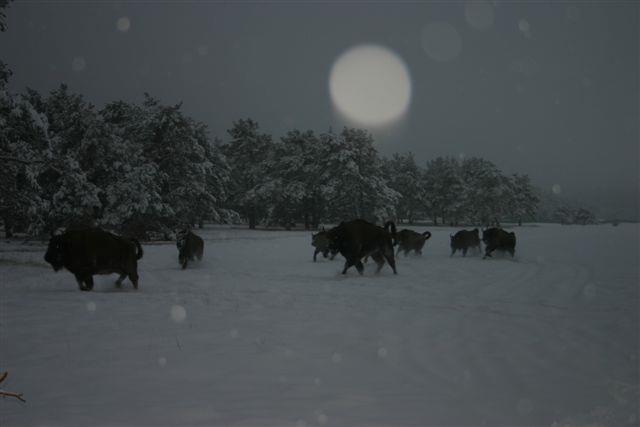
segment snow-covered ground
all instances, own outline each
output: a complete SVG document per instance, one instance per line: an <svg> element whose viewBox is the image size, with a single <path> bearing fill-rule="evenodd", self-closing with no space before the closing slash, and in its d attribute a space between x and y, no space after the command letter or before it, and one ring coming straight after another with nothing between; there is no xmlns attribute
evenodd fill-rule
<svg viewBox="0 0 640 427"><path fill-rule="evenodd" d="M541 225L516 227L518 242L516 258L449 257L449 228L433 228L422 257L399 257L397 277L386 267L376 276L371 262L361 278L353 268L346 277L341 275L342 257L313 263L309 232L254 231L212 227L201 232L205 240L205 260L185 271L179 270L175 244L145 245L138 292L126 280L122 291L113 286L116 276L98 276L94 292L80 292L71 273L54 273L43 261L44 245L4 243L0 246L0 370L10 371L3 388L24 393L27 403L0 398L0 426L463 426L613 426L638 425L638 273L638 225L623 224L618 227Z"/></svg>

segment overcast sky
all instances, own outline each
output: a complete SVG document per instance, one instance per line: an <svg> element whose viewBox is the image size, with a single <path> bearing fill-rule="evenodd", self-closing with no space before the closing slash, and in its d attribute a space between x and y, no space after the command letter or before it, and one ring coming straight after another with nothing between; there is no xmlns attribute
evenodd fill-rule
<svg viewBox="0 0 640 427"><path fill-rule="evenodd" d="M476 4L461 2L234 2L50 2L20 1L9 4L8 31L0 35L0 57L14 72L10 86L16 92L28 86L47 93L63 82L98 106L117 99L140 101L145 91L167 103L183 102L184 111L209 125L212 135L226 139L233 120L250 117L259 122L262 129L278 138L289 129L340 130L344 124L370 128L381 154L412 151L420 163L440 155L481 156L494 162L505 172L529 173L535 184L549 190L554 186L563 196L591 203L602 215L637 216L639 173L639 2L491 2ZM330 74L337 58L358 45L376 45L386 49L404 65L410 80L410 99L400 118L383 126L355 123L330 97ZM388 87L400 84L390 78Z"/></svg>

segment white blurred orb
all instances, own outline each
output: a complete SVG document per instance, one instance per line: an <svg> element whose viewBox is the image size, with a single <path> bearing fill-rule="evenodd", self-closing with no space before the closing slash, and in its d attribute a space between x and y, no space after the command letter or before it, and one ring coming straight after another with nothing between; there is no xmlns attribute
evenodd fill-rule
<svg viewBox="0 0 640 427"><path fill-rule="evenodd" d="M84 58L82 57L75 57L72 62L72 67L73 71L79 72L83 71L86 67L86 62Z"/></svg>
<svg viewBox="0 0 640 427"><path fill-rule="evenodd" d="M87 311L91 312L95 312L96 310L96 306L95 302L88 302L86 305L86 307Z"/></svg>
<svg viewBox="0 0 640 427"><path fill-rule="evenodd" d="M340 363L342 360L342 356L338 353L334 353L331 358L334 363Z"/></svg>
<svg viewBox="0 0 640 427"><path fill-rule="evenodd" d="M494 22L494 17L493 6L486 1L480 0L470 0L465 3L465 17L467 22L473 27L479 30L484 30L490 28Z"/></svg>
<svg viewBox="0 0 640 427"><path fill-rule="evenodd" d="M421 35L421 40L422 46L429 57L439 62L445 62L453 60L460 54L462 46L461 38L457 30L450 24L446 22L434 22L426 25L423 29Z"/></svg>
<svg viewBox="0 0 640 427"><path fill-rule="evenodd" d="M198 55L203 56L209 55L208 54L208 46L204 45L199 45L201 46L198 46L196 50L197 50Z"/></svg>
<svg viewBox="0 0 640 427"><path fill-rule="evenodd" d="M561 186L558 184L554 184L552 187L552 192L555 194L560 194L562 191Z"/></svg>
<svg viewBox="0 0 640 427"><path fill-rule="evenodd" d="M377 353L379 358L386 358L386 357L388 353L387 349L383 347L382 347L378 349Z"/></svg>
<svg viewBox="0 0 640 427"><path fill-rule="evenodd" d="M518 23L518 27L521 32L528 38L531 38L532 34L531 33L531 29L530 25L528 21L524 19L520 19Z"/></svg>
<svg viewBox="0 0 640 427"><path fill-rule="evenodd" d="M131 23L129 18L125 16L119 18L116 22L116 27L118 31L122 32L126 32L130 29Z"/></svg>
<svg viewBox="0 0 640 427"><path fill-rule="evenodd" d="M164 357L160 357L158 360L159 367L160 366L165 366L167 362L167 359Z"/></svg>
<svg viewBox="0 0 640 427"><path fill-rule="evenodd" d="M408 109L411 97L411 79L407 67L402 59L389 49L375 45L360 45L349 49L337 58L330 71L329 86L330 95L333 103L337 110L349 119L364 125L383 125L391 123L403 116Z"/></svg>
<svg viewBox="0 0 640 427"><path fill-rule="evenodd" d="M317 417L317 420L319 424L323 425L327 423L328 419L328 417L323 413L319 413Z"/></svg>
<svg viewBox="0 0 640 427"><path fill-rule="evenodd" d="M187 315L186 310L183 306L179 305L175 305L171 307L170 312L170 316L173 321L177 323L183 322L186 319Z"/></svg>
<svg viewBox="0 0 640 427"><path fill-rule="evenodd" d="M232 329L230 332L230 336L235 339L236 338L239 336L239 331L236 329Z"/></svg>

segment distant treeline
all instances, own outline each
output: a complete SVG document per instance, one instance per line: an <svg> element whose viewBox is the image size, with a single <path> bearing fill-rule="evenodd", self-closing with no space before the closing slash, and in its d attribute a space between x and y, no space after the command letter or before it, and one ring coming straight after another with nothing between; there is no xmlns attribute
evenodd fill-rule
<svg viewBox="0 0 640 427"><path fill-rule="evenodd" d="M358 217L378 222L387 219L406 221L429 218L435 223L466 223L483 224L534 219L538 199L527 175L504 176L491 161L478 158L437 158L420 167L409 152L383 159L375 149L372 136L366 130L345 128L339 133L292 130L279 140L260 132L258 124L250 119L234 121L226 140L212 139L205 125L186 116L178 105L166 106L146 93L141 105L117 101L98 109L63 85L45 96L29 88L22 94L8 93L9 69L0 62L0 215L7 234L19 231L34 235L50 232L60 227L94 224L144 237L150 232L169 232L179 226L200 224L205 221L228 222L246 221L252 229L257 225L290 227L297 223L313 229L319 224Z"/></svg>

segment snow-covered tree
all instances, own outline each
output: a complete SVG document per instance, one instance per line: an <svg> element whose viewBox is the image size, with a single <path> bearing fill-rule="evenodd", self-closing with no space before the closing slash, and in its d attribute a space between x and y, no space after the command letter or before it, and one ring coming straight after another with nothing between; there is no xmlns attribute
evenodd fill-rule
<svg viewBox="0 0 640 427"><path fill-rule="evenodd" d="M15 229L36 234L42 229L42 213L47 210L47 204L40 196L41 189L37 178L44 164L44 157L49 152L48 125L46 118L43 114L38 113L26 97L11 95L6 88L10 72L6 65L0 62L0 217L3 222L6 236L10 237Z"/></svg>
<svg viewBox="0 0 640 427"><path fill-rule="evenodd" d="M423 175L424 171L416 164L413 154L409 152L405 155L395 153L390 159L383 159L384 172L388 182L388 186L400 194L396 210L399 220L407 220L410 224L415 220L417 216L424 212L425 196Z"/></svg>
<svg viewBox="0 0 640 427"><path fill-rule="evenodd" d="M6 20L6 9L8 5L11 0L0 0L0 32L2 32L6 31L7 27Z"/></svg>
<svg viewBox="0 0 640 427"><path fill-rule="evenodd" d="M373 144L373 138L367 131L360 129L344 128L340 135L330 133L322 134L320 138L321 156L319 160L323 173L324 186L323 191L327 200L328 219L336 221L357 218L363 218L368 220L381 222L396 216L395 209L400 194L388 186L384 174L381 160Z"/></svg>
<svg viewBox="0 0 640 427"><path fill-rule="evenodd" d="M517 221L520 226L522 224L523 219L533 219L535 215L539 199L534 188L531 184L528 175L513 174L506 184L509 188L512 194L510 202L509 212L513 218Z"/></svg>
<svg viewBox="0 0 640 427"><path fill-rule="evenodd" d="M228 130L231 140L222 144L221 149L227 160L230 167L230 186L228 201L231 207L239 212L248 222L251 229L255 228L257 223L268 214L263 202L272 194L271 188L275 183L269 182L267 175L274 148L274 144L270 135L259 132L259 124L251 119L242 119L233 123L233 127Z"/></svg>
<svg viewBox="0 0 640 427"><path fill-rule="evenodd" d="M475 157L462 160L460 167L460 177L464 188L462 200L462 210L467 216L471 222L479 223L485 225L496 224L504 214L509 199L504 195L504 177L493 163L484 159Z"/></svg>
<svg viewBox="0 0 640 427"><path fill-rule="evenodd" d="M450 157L439 157L428 162L422 180L425 194L424 199L425 208L430 214L436 226L438 223L438 218L441 218L442 223L446 223L447 219L455 221L462 213L461 204L465 196L466 191L463 191L463 185L460 174L460 166L456 158Z"/></svg>

